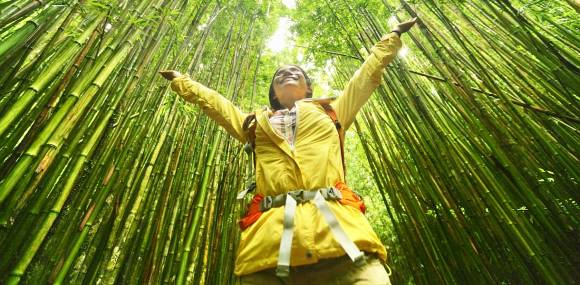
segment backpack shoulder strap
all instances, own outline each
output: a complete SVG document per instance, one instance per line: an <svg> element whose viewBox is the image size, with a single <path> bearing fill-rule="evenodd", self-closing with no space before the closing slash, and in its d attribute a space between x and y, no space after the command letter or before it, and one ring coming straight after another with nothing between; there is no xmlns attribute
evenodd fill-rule
<svg viewBox="0 0 580 285"><path fill-rule="evenodd" d="M320 102L320 104L324 109L326 113L332 120L335 126L339 136L341 152L341 157L344 175L346 181L346 168L344 150L344 131L338 119L337 115L335 111L330 104L330 102Z"/></svg>
<svg viewBox="0 0 580 285"><path fill-rule="evenodd" d="M247 140L245 146L244 144L244 149L250 156L253 162L251 166L253 165L253 171L255 171L256 163L255 151L256 131L257 121L255 112L252 112L247 116L242 125L242 129L247 133Z"/></svg>
<svg viewBox="0 0 580 285"><path fill-rule="evenodd" d="M255 135L257 122L256 120L256 116L255 112L251 112L245 119L242 125L242 128L247 134L248 139L246 143L247 145L248 143L252 150L252 152L255 147L256 133Z"/></svg>
<svg viewBox="0 0 580 285"><path fill-rule="evenodd" d="M256 160L254 148L255 149L256 134L255 136L257 122L255 112L251 112L245 119L242 125L243 130L247 136L247 140L244 146L244 150L248 155L250 160L249 165L252 176L255 176ZM244 190L238 193L237 200L243 200L247 193L253 191L256 186L255 180L254 182L248 183L248 187Z"/></svg>

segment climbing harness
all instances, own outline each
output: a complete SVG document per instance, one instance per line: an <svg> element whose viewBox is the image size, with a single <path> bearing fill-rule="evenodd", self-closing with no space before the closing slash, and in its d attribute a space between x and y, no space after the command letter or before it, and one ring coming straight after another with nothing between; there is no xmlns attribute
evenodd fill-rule
<svg viewBox="0 0 580 285"><path fill-rule="evenodd" d="M364 254L353 242L342 228L336 218L327 204L326 200L339 200L341 197L340 192L335 188L323 188L312 191L308 191L300 190L288 192L287 194L278 195L272 198L263 200L262 205L274 207L276 202L285 198L284 209L284 227L281 238L276 274L277 276L284 277L289 276L290 268L291 246L293 237L294 217L295 211L298 203L313 201L316 206L324 217L336 239L353 262L358 263L364 261Z"/></svg>
<svg viewBox="0 0 580 285"><path fill-rule="evenodd" d="M261 194L256 194L248 208L247 215L238 221L242 231L257 221L261 214L273 208L284 206L284 217L283 224L284 226L281 238L276 274L281 277L285 277L289 274L291 250L291 246L293 237L294 219L295 212L298 204L309 202L313 202L323 216L330 228L335 238L350 258L356 264L360 264L364 259L364 254L350 239L343 229L328 205L326 201L335 201L345 205L349 205L361 210L364 214L365 208L361 198L351 190L343 183L337 183L338 187L326 187L313 190L295 190L287 193L274 196L265 196Z"/></svg>
<svg viewBox="0 0 580 285"><path fill-rule="evenodd" d="M255 194L247 208L246 214L238 222L241 229L244 230L258 220L262 213L272 208L283 206L285 203L285 194L281 194L276 196L265 196L262 194ZM322 194L324 198L330 197L332 199L326 199L329 200L337 201L344 205L350 206L361 211L362 213L366 213L366 208L362 199L359 195L350 189L346 184L339 182L333 187L326 187L336 189L331 191L331 194L325 193L330 190L325 190ZM313 194L289 194L295 197L302 197L302 195L306 195L306 200L303 198L295 198L295 200L302 202L313 200L308 198ZM306 190L296 190L287 193L292 193ZM340 194L335 194L337 190Z"/></svg>
<svg viewBox="0 0 580 285"><path fill-rule="evenodd" d="M261 194L256 194L249 205L246 214L239 222L240 228L244 230L258 220L261 214L273 208L284 206L283 230L280 243L276 275L280 277L289 277L290 268L291 248L294 231L294 218L296 210L298 204L312 202L318 209L324 218L335 238L352 261L358 265L365 262L365 255L348 236L339 223L329 206L327 201L339 202L345 205L351 205L365 212L365 206L360 196L347 187L345 183L340 182L333 186L310 190L296 190L274 196L265 196ZM243 129L248 131L248 141L244 147L253 161L250 166L255 168L256 161L254 152L255 144L256 116L252 112L243 123ZM346 176L346 170L344 156L344 133L333 108L326 102L319 103L324 109L326 113L332 120L339 134L342 164ZM253 191L257 185L253 182L244 190L238 194L238 199L243 199L247 193Z"/></svg>

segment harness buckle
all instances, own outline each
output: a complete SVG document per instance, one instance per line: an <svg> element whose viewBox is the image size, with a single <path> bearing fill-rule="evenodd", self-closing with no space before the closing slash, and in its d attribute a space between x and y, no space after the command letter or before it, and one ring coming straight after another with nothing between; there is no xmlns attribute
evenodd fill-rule
<svg viewBox="0 0 580 285"><path fill-rule="evenodd" d="M270 196L265 196L261 202L260 203L260 211L264 212L272 208L273 204L273 198Z"/></svg>
<svg viewBox="0 0 580 285"><path fill-rule="evenodd" d="M244 144L243 148L246 153L251 156L254 150L254 149L251 143L247 142L248 143Z"/></svg>
<svg viewBox="0 0 580 285"><path fill-rule="evenodd" d="M341 200L342 198L342 194L337 188L333 187L329 187L328 189L327 187L327 200Z"/></svg>
<svg viewBox="0 0 580 285"><path fill-rule="evenodd" d="M305 191L303 190L296 190L294 191L288 192L288 196L289 195L296 200L297 203L302 203L307 201L305 198Z"/></svg>

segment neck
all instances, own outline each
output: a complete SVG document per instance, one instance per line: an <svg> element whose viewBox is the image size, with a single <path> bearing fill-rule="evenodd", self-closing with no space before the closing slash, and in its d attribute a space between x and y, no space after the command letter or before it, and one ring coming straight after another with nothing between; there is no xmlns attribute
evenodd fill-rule
<svg viewBox="0 0 580 285"><path fill-rule="evenodd" d="M290 109L295 106L295 102L304 99L307 95L308 89L301 88L300 86L296 86L288 84L289 85L275 87L275 96L278 101L282 107Z"/></svg>
<svg viewBox="0 0 580 285"><path fill-rule="evenodd" d="M304 98L305 96L306 95L301 95L295 90L292 89L288 90L284 90L287 92L284 92L282 96L279 96L279 99L283 99L284 100L279 100L280 104L285 108L292 109L295 105L296 102Z"/></svg>

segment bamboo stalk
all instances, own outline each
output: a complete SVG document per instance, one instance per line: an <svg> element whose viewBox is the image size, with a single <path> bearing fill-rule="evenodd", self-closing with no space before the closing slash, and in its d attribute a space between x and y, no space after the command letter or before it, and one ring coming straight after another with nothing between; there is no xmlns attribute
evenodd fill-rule
<svg viewBox="0 0 580 285"><path fill-rule="evenodd" d="M235 193L244 187L250 175L241 145L229 138L195 108L176 98L156 71L171 68L190 73L194 79L215 89L248 112L262 104L276 58L292 59L296 50L274 55L263 47L282 11L276 4L247 1L230 2L165 0L139 1L82 1L47 18L54 5L20 0L0 2L2 48L1 62L10 62L1 78L3 95L0 99L0 193L2 226L0 230L0 283L171 283L228 284L236 282L232 274L239 232L236 222L245 206L236 202ZM578 122L575 92L577 84L577 36L570 32L577 23L567 12L573 12L565 1L532 4L516 1L479 1L442 3L430 0L410 2L395 0L373 1L344 0L321 2L303 0L290 16L295 18L297 43L308 60L334 66L332 89L342 89L376 40L389 31L389 17L401 20L418 13L421 22L402 38L410 53L397 59L385 70L382 83L355 122L356 136L349 134L349 141L360 140L360 150L349 149L350 165L360 151L368 160L368 172L352 167L348 179L354 188L364 180L369 221L388 248L392 283L475 283L554 284L573 283L579 275L570 252L579 221L576 217ZM557 7L560 13L539 7Z"/></svg>

